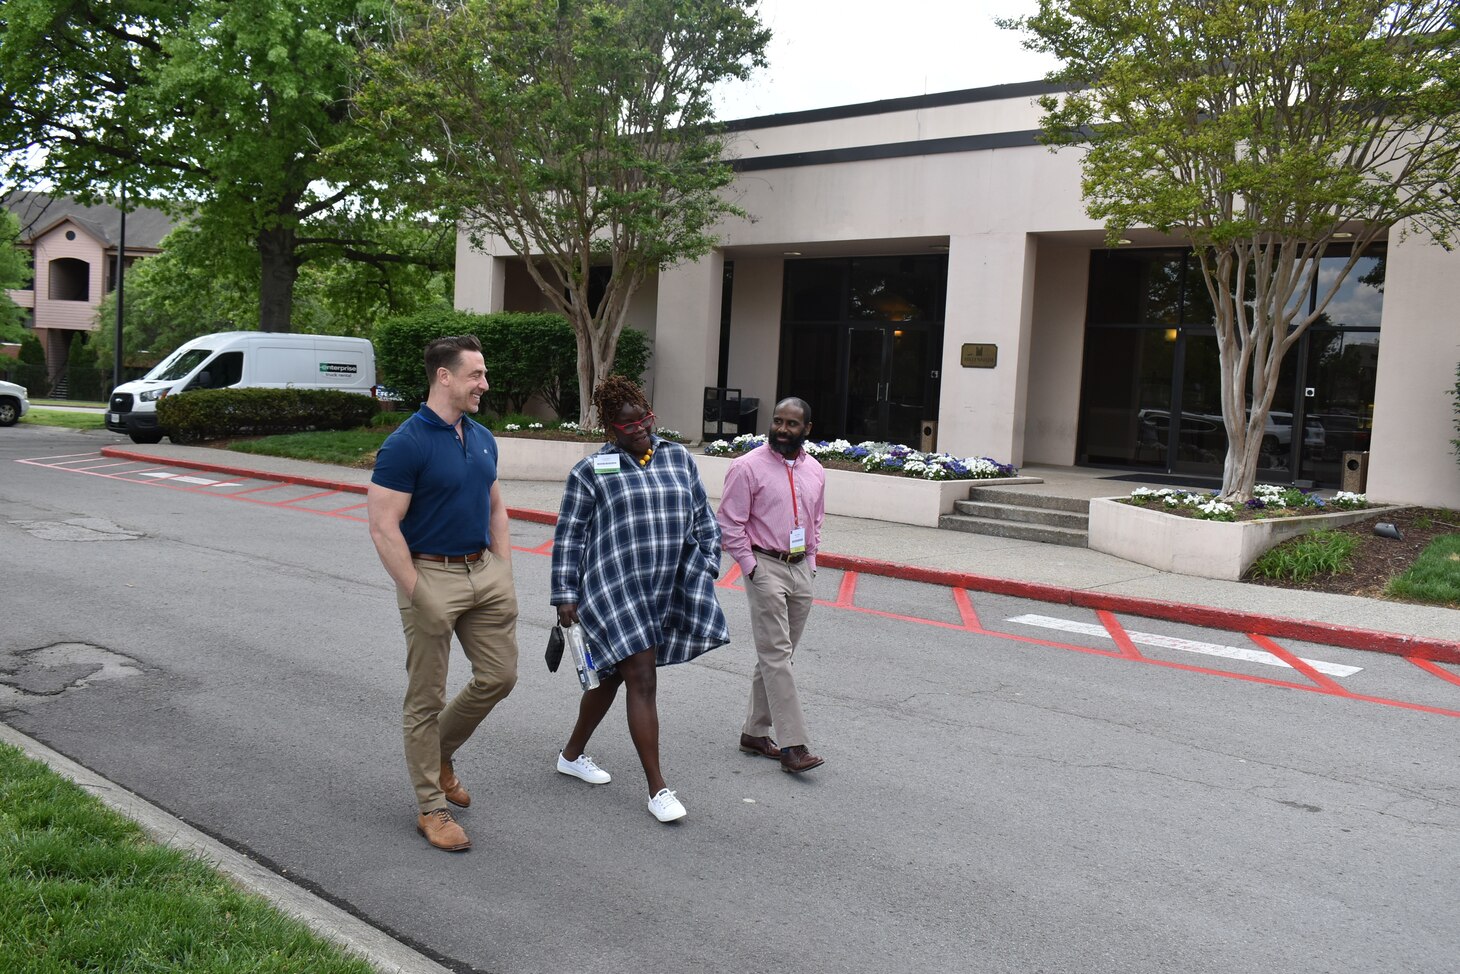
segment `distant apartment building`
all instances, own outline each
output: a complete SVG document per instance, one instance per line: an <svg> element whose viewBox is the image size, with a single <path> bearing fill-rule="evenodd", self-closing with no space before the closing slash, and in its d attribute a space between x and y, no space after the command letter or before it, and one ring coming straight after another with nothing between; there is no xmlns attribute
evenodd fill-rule
<svg viewBox="0 0 1460 974"><path fill-rule="evenodd" d="M68 197L55 197L33 192L16 192L0 201L20 221L20 245L30 251L32 272L30 286L6 292L27 313L26 327L34 330L45 351L48 368L53 377L64 368L72 341L79 335L88 335L99 328L98 311L103 296L115 288L118 250L121 236L121 211L108 204L86 206ZM138 259L159 254L161 242L175 224L163 213L153 209L140 208L127 212L124 270Z"/></svg>

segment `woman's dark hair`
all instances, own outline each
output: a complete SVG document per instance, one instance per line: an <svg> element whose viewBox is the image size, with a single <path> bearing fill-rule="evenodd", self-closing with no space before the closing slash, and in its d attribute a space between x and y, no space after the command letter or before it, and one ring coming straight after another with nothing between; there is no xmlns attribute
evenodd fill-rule
<svg viewBox="0 0 1460 974"><path fill-rule="evenodd" d="M614 431L611 425L617 418L622 408L626 405L638 406L647 413L652 409L641 388L629 378L621 375L610 375L599 383L593 393L592 400L601 424L608 439L614 439Z"/></svg>
<svg viewBox="0 0 1460 974"><path fill-rule="evenodd" d="M437 371L443 367L450 371L455 369L464 351L474 351L480 353L482 349L479 339L475 335L444 336L429 342L425 349L424 362L429 386L435 384Z"/></svg>

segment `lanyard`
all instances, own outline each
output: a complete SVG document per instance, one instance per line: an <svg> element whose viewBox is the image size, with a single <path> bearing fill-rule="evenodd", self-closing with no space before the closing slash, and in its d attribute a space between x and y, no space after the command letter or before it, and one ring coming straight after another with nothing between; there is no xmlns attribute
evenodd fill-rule
<svg viewBox="0 0 1460 974"><path fill-rule="evenodd" d="M794 463L787 463L786 468L788 479L790 485L791 499L793 511L793 526L799 527L799 509L796 496L796 491L793 473Z"/></svg>

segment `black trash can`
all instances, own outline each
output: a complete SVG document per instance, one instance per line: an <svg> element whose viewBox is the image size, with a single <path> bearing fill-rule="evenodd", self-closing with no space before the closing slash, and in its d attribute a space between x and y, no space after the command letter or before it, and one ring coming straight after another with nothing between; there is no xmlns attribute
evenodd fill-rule
<svg viewBox="0 0 1460 974"><path fill-rule="evenodd" d="M737 427L737 434L757 433L759 397L744 397L739 400L739 413Z"/></svg>

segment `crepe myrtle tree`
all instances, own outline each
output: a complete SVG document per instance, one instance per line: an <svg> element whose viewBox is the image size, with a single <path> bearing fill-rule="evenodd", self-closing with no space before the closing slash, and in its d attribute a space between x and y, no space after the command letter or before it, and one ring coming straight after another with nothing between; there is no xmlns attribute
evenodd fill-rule
<svg viewBox="0 0 1460 974"><path fill-rule="evenodd" d="M425 206L450 208L476 247L496 239L517 255L550 305L572 323L577 341L579 422L594 425L591 389L614 368L615 351L631 296L647 276L675 263L704 257L714 245L713 227L723 218L742 213L722 191L733 179L722 134L714 124L711 91L722 79L743 78L763 63L769 35L756 18L756 0L399 0L392 41L367 53L369 77L356 103L379 137L411 146L421 163L416 184ZM593 280L594 268L607 268L606 279Z"/></svg>
<svg viewBox="0 0 1460 974"><path fill-rule="evenodd" d="M1354 0L1041 0L1036 14L1001 23L1025 34L1025 47L1056 56L1062 65L1047 77L1064 91L1041 98L1043 137L1053 148L1082 147L1082 188L1089 215L1104 222L1112 245L1132 227L1145 226L1183 237L1193 247L1215 310L1227 442L1222 497L1235 502L1252 498L1261 442L1283 358L1324 310L1369 247L1394 231L1423 233L1448 249L1460 215L1460 2L1389 2ZM1337 240L1351 245L1338 274L1319 276L1320 262ZM1306 297L1317 282L1317 300L1311 311Z"/></svg>

